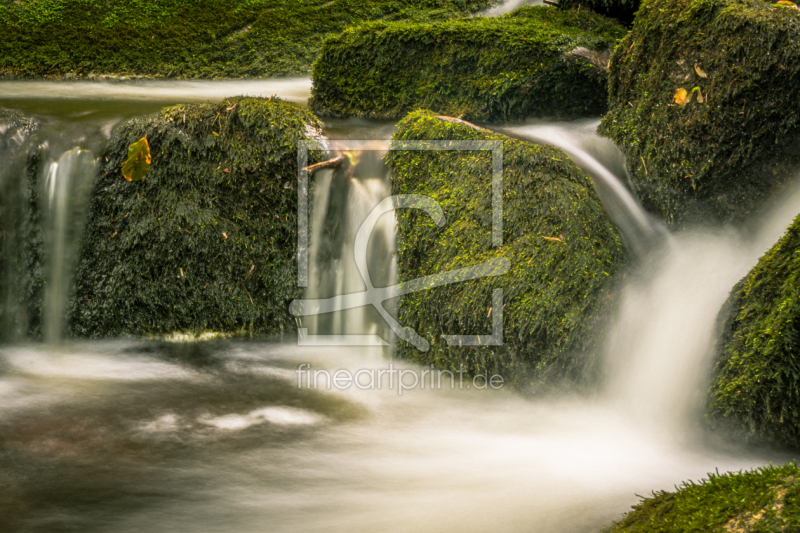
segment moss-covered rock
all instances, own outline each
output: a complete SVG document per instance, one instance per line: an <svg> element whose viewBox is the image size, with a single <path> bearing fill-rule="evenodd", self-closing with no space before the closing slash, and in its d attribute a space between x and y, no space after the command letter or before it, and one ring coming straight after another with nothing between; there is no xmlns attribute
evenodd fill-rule
<svg viewBox="0 0 800 533"><path fill-rule="evenodd" d="M370 2L354 0L19 0L14 2L0 2L0 75L75 77L106 74L193 78L233 78L307 74L324 38L340 32L351 24L371 20L435 20L471 14L491 4L493 0L374 0Z"/></svg>
<svg viewBox="0 0 800 533"><path fill-rule="evenodd" d="M288 313L288 302L299 295L296 283L297 142L319 133L319 122L310 112L278 99L232 98L218 104L182 105L166 108L156 115L129 121L117 130L103 155L85 233L70 320L71 332L79 336L108 336L210 331L268 336L291 331L295 323ZM152 165L144 180L127 183L120 170L130 144L146 136L151 149Z"/></svg>
<svg viewBox="0 0 800 533"><path fill-rule="evenodd" d="M598 13L616 19L625 24L629 25L633 22L635 14L640 5L640 0L558 0L558 6L562 9L586 8Z"/></svg>
<svg viewBox="0 0 800 533"><path fill-rule="evenodd" d="M42 311L44 280L43 263L43 230L41 222L40 189L39 185L43 155L38 146L29 140L40 130L40 124L35 120L16 111L0 108L0 188L0 227L3 237L0 243L0 340L14 340L25 337L39 338L42 332Z"/></svg>
<svg viewBox="0 0 800 533"><path fill-rule="evenodd" d="M734 288L720 314L721 336L718 346L718 358L714 380L712 384L709 416L719 425L735 428L751 437L757 437L796 447L800 440L800 330L800 217L798 217L782 238Z"/></svg>
<svg viewBox="0 0 800 533"><path fill-rule="evenodd" d="M645 498L618 523L606 530L607 533L681 533L692 532L715 533L741 532L754 533L793 532L800 529L800 471L794 463L780 467L769 467L751 471L718 475L710 474L708 479L698 483L686 482L674 493L664 491L655 493L651 498Z"/></svg>
<svg viewBox="0 0 800 533"><path fill-rule="evenodd" d="M566 12L540 6L522 8L503 16L427 24L376 22L352 28L324 43L320 57L314 64L311 106L318 114L337 117L360 116L375 118L398 118L415 109L423 108L472 120L500 121L535 116L577 117L602 114L606 108L606 53L625 34L624 29L616 23L585 10Z"/></svg>
<svg viewBox="0 0 800 533"><path fill-rule="evenodd" d="M590 180L563 152L553 147L532 145L459 122L442 120L427 111L418 111L403 119L394 138L401 140L501 140L503 147L503 247L492 248L491 151L396 151L389 154L394 194L413 193L431 196L441 205L447 219L445 228L440 230L423 210L398 209L398 269L401 282L477 264L499 257L510 260L510 271L503 275L439 287L402 297L399 314L401 324L412 327L431 344L426 354L401 341L396 348L401 357L447 369L458 370L462 367L471 373L500 373L517 386L534 388L563 377L580 382L595 370L599 318L610 302L614 277L626 262L620 237L601 205ZM503 288L504 345L500 346L448 347L441 335L492 334L492 293L494 288Z"/></svg>
<svg viewBox="0 0 800 533"><path fill-rule="evenodd" d="M637 191L647 207L662 214L673 225L696 218L724 221L740 219L761 205L769 193L783 182L790 168L800 160L797 123L800 118L800 109L796 104L797 80L800 75L800 17L795 10L777 9L762 0L646 0L638 12L631 33L617 46L611 59L609 109L599 130L623 147ZM676 90L685 89L691 100L683 106L675 102Z"/></svg>

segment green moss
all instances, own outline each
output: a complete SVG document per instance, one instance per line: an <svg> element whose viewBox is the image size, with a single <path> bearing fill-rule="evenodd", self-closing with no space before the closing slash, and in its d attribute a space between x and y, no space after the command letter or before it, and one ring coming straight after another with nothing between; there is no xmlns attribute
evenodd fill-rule
<svg viewBox="0 0 800 533"><path fill-rule="evenodd" d="M370 2L355 0L88 0L22 0L0 3L0 75L29 76L143 75L157 77L206 78L236 78L307 74L324 38L341 31L351 24L368 20L389 19L433 20L470 14L491 4L493 0L377 0Z"/></svg>
<svg viewBox="0 0 800 533"><path fill-rule="evenodd" d="M800 528L800 471L793 463L780 467L767 467L752 471L712 475L698 483L686 482L674 493L662 491L642 500L618 523L608 529L607 533L695 533L733 532L768 533L780 531L793 532Z"/></svg>
<svg viewBox="0 0 800 533"><path fill-rule="evenodd" d="M572 117L598 115L606 110L606 72L583 57L569 53L579 47L601 53L611 49L625 30L614 22L584 10L566 12L540 6L523 8L500 17L423 24L375 22L352 28L324 43L320 57L314 65L311 107L319 114L339 117L358 116L377 118L398 118L415 109L423 108L472 120L505 120L536 116Z"/></svg>
<svg viewBox="0 0 800 533"><path fill-rule="evenodd" d="M572 9L582 7L589 9L595 12L618 20L627 25L631 24L640 5L640 0L559 0L558 4L561 9Z"/></svg>
<svg viewBox="0 0 800 533"><path fill-rule="evenodd" d="M299 295L296 282L297 143L319 128L318 120L308 111L276 99L231 98L218 104L182 105L166 108L156 115L129 121L117 130L102 157L99 179L95 186L71 310L70 329L75 336L108 336L211 331L269 336L293 330L295 322L288 313L288 302ZM142 181L128 183L120 173L129 145L145 135L150 143L152 158L151 170Z"/></svg>
<svg viewBox="0 0 800 533"><path fill-rule="evenodd" d="M648 208L662 214L672 224L680 224L695 217L717 221L738 220L759 207L772 190L780 185L800 158L797 127L800 111L796 103L797 78L800 74L800 18L795 10L775 9L762 0L648 0L642 4L631 32L617 47L612 55L609 82L609 112L602 121L600 131L622 146L638 193ZM691 102L682 107L672 102L677 88L691 90L697 86L705 99L699 104L696 92ZM708 76L702 78L695 66Z"/></svg>
<svg viewBox="0 0 800 533"><path fill-rule="evenodd" d="M396 140L503 140L504 244L500 249L491 247L491 152L396 151L389 154L394 193L426 194L440 203L448 222L441 230L420 210L398 210L398 269L401 282L480 263L500 256L510 260L511 270L505 275L445 286L405 296L400 303L400 323L415 330L431 343L426 354L399 340L397 349L400 357L457 371L461 365L473 375L485 371L504 375L514 386L535 388L563 377L579 381L590 377L595 368L600 316L610 303L614 278L626 262L618 232L607 216L589 179L557 148L532 145L461 124L439 120L428 111L418 111L401 120ZM448 347L441 334L491 334L492 289L504 289L504 346Z"/></svg>
<svg viewBox="0 0 800 533"><path fill-rule="evenodd" d="M718 349L718 360L715 377L711 389L712 403L708 414L719 424L733 427L750 436L755 436L790 445L796 445L800 436L800 328L800 217L798 217L781 240L760 259L758 263L734 289L720 315L722 334Z"/></svg>

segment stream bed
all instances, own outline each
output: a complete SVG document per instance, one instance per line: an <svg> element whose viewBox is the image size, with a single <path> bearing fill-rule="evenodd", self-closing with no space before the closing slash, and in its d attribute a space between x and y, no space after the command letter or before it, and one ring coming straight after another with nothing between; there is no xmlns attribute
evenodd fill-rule
<svg viewBox="0 0 800 533"><path fill-rule="evenodd" d="M219 532L408 531L455 532L508 531L562 533L600 531L652 490L671 490L682 481L794 459L781 451L740 447L703 430L700 419L714 339L714 317L730 290L791 221L799 194L787 194L773 204L750 234L701 228L673 236L639 211L638 201L626 194L617 150L587 131L587 123L538 123L506 125L502 132L538 143L548 140L583 157L586 170L609 191L623 191L605 206L626 235L638 262L616 296L618 312L608 320L608 342L601 355L606 377L595 391L534 398L521 397L511 390L393 360L391 347L332 347L222 340L201 341L131 339L12 344L0 346L0 523L9 531ZM75 144L97 151L119 121L180 102L214 100L230 94L277 95L301 103L309 96L310 81L97 83L0 82L0 104L41 118L65 151ZM362 120L328 121L325 132L333 139L389 139L394 124ZM353 376L361 371L361 381L338 387L332 376L338 371Z"/></svg>

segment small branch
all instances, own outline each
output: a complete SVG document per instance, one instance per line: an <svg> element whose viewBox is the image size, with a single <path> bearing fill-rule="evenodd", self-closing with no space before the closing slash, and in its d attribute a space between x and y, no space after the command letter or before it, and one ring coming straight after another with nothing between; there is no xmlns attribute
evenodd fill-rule
<svg viewBox="0 0 800 533"><path fill-rule="evenodd" d="M312 173L318 170L329 168L335 168L340 166L344 162L346 158L342 155L332 159L312 165L305 167L305 169L308 173Z"/></svg>
<svg viewBox="0 0 800 533"><path fill-rule="evenodd" d="M473 124L469 122L463 120L459 118L450 117L441 115L438 115L434 118L447 122L461 124L476 130L490 131L486 129Z"/></svg>
<svg viewBox="0 0 800 533"><path fill-rule="evenodd" d="M544 4L546 4L554 6L559 6L559 5L558 1L548 0L542 0Z"/></svg>

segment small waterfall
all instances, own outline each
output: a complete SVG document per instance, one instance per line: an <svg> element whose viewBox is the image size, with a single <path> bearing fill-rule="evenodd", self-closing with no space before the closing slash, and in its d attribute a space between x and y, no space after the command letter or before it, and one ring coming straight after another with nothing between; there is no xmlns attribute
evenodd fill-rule
<svg viewBox="0 0 800 533"><path fill-rule="evenodd" d="M53 344L61 337L65 311L90 194L98 163L92 151L77 147L64 150L64 146L89 145L96 149L103 141L97 124L87 133L84 127L64 128L11 114L0 125L0 222L3 232L0 291L2 295L2 338L8 340L43 337Z"/></svg>
<svg viewBox="0 0 800 533"><path fill-rule="evenodd" d="M575 163L591 176L601 201L637 260L618 296L618 312L609 326L604 358L606 363L605 396L617 409L658 430L678 435L697 420L707 392L709 374L714 352L717 315L732 288L756 262L759 256L777 240L797 213L800 185L778 205L772 205L770 216L760 215L751 226L759 226L747 235L728 229L703 229L671 235L662 224L645 211L633 193L623 155L612 142L596 135L597 119L556 123L540 122L502 129L504 133L538 143L553 145L565 151Z"/></svg>
<svg viewBox="0 0 800 533"><path fill-rule="evenodd" d="M644 210L640 202L631 191L630 181L625 168L624 154L609 140L596 135L596 131L599 121L594 119L569 122L547 122L531 123L521 126L500 129L503 133L539 144L548 144L561 149L569 155L573 162L591 176L597 192L611 219L620 229L627 245L637 257L643 257L651 249L662 241L666 235L664 226Z"/></svg>
<svg viewBox="0 0 800 533"><path fill-rule="evenodd" d="M356 234L369 213L385 198L391 195L391 186L388 169L382 160L385 152L376 151L344 152L347 159L344 165L334 170L320 170L312 177L313 200L311 214L310 281L306 296L309 300L336 297L367 290L358 270L354 253ZM377 335L386 340L390 338L391 330L375 310L367 305L351 309L302 318L301 325L313 335ZM392 285L395 275L395 219L393 213L387 213L377 222L367 248L367 262L371 279L376 287Z"/></svg>
<svg viewBox="0 0 800 533"><path fill-rule="evenodd" d="M44 335L47 342L56 343L61 337L65 311L71 283L71 274L76 266L80 237L83 230L90 189L97 169L97 161L91 151L74 148L61 154L58 160L51 160L45 170L43 202L46 206L45 215L45 244L46 272L43 313Z"/></svg>

